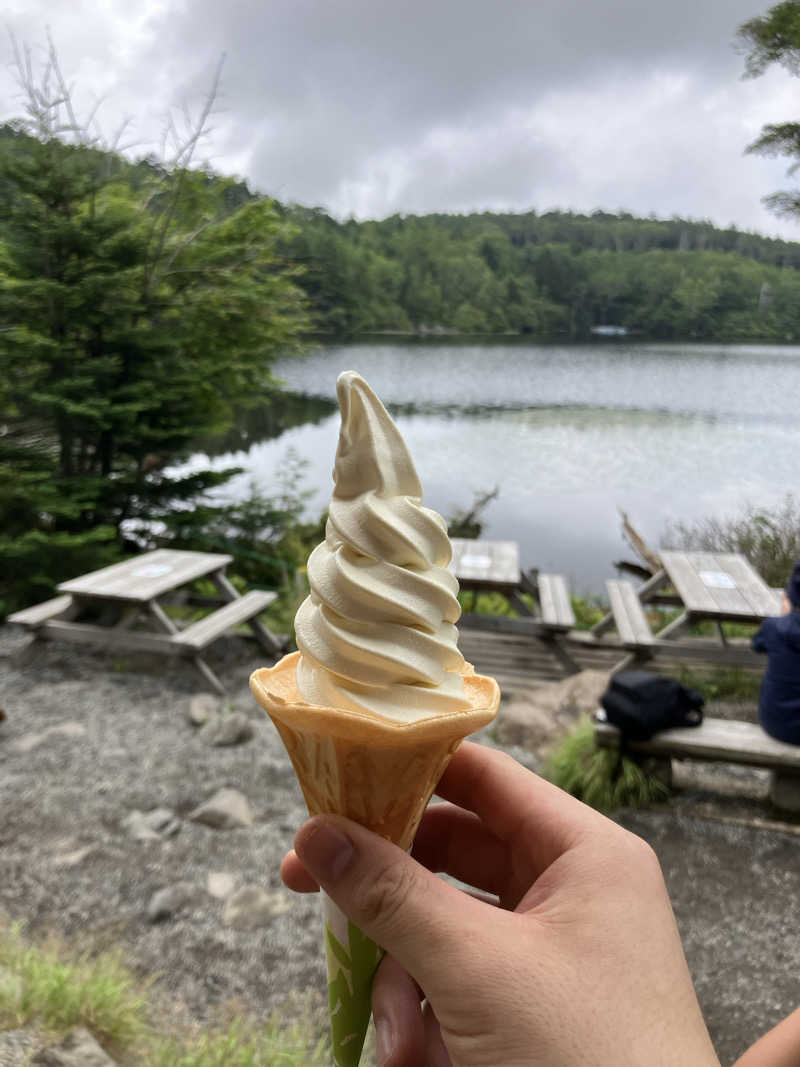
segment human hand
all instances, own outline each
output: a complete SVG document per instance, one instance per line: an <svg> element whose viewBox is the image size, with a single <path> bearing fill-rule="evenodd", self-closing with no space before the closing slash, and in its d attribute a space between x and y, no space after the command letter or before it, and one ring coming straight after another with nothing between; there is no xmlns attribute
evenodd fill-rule
<svg viewBox="0 0 800 1067"><path fill-rule="evenodd" d="M788 615L792 610L792 605L786 592L784 590L781 595L781 615Z"/></svg>
<svg viewBox="0 0 800 1067"><path fill-rule="evenodd" d="M287 887L310 892L321 886L352 920L388 952L376 976L372 995L380 1067L625 1067L719 1067L695 996L658 861L643 841L528 771L504 754L466 742L455 754L436 791L450 803L433 805L424 816L411 855L344 818L320 815L303 824L280 869ZM434 871L444 872L498 899L499 907L479 900L436 877Z"/></svg>

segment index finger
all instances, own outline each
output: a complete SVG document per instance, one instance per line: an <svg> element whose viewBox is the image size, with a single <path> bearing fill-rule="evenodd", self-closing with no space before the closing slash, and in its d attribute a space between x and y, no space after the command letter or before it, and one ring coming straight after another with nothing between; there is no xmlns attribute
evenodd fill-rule
<svg viewBox="0 0 800 1067"><path fill-rule="evenodd" d="M540 872L589 833L607 831L615 825L589 807L523 767L509 755L476 743L464 742L453 756L436 789L437 795L479 816L483 824L499 839L512 848L523 848Z"/></svg>

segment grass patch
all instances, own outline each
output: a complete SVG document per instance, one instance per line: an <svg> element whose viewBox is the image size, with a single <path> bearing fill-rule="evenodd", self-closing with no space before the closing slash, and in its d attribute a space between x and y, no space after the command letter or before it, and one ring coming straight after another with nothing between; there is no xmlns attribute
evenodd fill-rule
<svg viewBox="0 0 800 1067"><path fill-rule="evenodd" d="M757 701L763 674L735 667L727 668L721 667L708 672L697 672L682 664L679 668L678 680L684 687L698 689L707 701L733 699L740 699Z"/></svg>
<svg viewBox="0 0 800 1067"><path fill-rule="evenodd" d="M122 962L120 952L75 955L53 939L40 946L27 944L18 925L0 932L0 1029L30 1028L44 1031L58 1038L77 1026L84 1027L126 1067L323 1067L329 1063L327 1039L313 1039L311 1024L306 1018L287 1026L276 1019L263 1023L236 1017L224 1026L201 1032L164 1032L164 1026L154 1026L155 1013L149 1001L148 984L136 979Z"/></svg>
<svg viewBox="0 0 800 1067"><path fill-rule="evenodd" d="M594 742L594 727L588 716L583 716L575 728L565 736L546 761L543 772L545 778L597 810L608 812L620 807L645 807L655 802L665 800L669 795L669 788L658 779L648 774L633 760L623 756L619 769L617 750L598 748Z"/></svg>
<svg viewBox="0 0 800 1067"><path fill-rule="evenodd" d="M135 1043L145 1032L146 994L123 965L118 954L105 953L92 958L85 956L69 958L59 944L50 942L41 947L26 945L17 926L0 934L0 967L5 972L0 980L0 1028L9 1029L33 1024L48 1031L65 1032L75 1026L84 1026L104 1043L122 1047Z"/></svg>
<svg viewBox="0 0 800 1067"><path fill-rule="evenodd" d="M171 1038L155 1045L147 1060L148 1067L325 1067L329 1062L326 1041L320 1040L314 1048L309 1048L308 1035L300 1026L284 1028L273 1022L257 1030L238 1019L225 1030L205 1034L186 1040Z"/></svg>

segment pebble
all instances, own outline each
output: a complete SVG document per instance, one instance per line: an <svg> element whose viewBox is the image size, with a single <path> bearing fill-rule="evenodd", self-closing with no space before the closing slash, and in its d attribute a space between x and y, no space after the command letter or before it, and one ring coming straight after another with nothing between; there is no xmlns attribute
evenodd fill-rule
<svg viewBox="0 0 800 1067"><path fill-rule="evenodd" d="M82 1028L75 1028L58 1044L44 1048L34 1055L30 1062L32 1067L116 1067L116 1061L110 1058L88 1031Z"/></svg>
<svg viewBox="0 0 800 1067"><path fill-rule="evenodd" d="M197 895L196 888L188 883L178 883L162 888L154 893L147 906L147 917L151 923L155 923L170 918L192 901Z"/></svg>
<svg viewBox="0 0 800 1067"><path fill-rule="evenodd" d="M236 886L236 881L233 873L221 871L222 872L209 872L207 876L206 888L209 895L217 899L223 900L230 896L234 891Z"/></svg>
<svg viewBox="0 0 800 1067"><path fill-rule="evenodd" d="M188 818L192 821L200 823L216 829L228 829L240 827L253 827L254 819L247 798L239 791L232 788L223 788L189 814Z"/></svg>
<svg viewBox="0 0 800 1067"><path fill-rule="evenodd" d="M216 715L209 719L200 730L198 736L206 744L212 747L221 747L244 743L252 739L254 735L254 729L251 721L246 714L240 711L234 711L229 713Z"/></svg>
<svg viewBox="0 0 800 1067"><path fill-rule="evenodd" d="M186 718L190 725L197 727L202 726L218 714L221 704L220 698L207 693L198 693L191 697L186 714Z"/></svg>
<svg viewBox="0 0 800 1067"><path fill-rule="evenodd" d="M223 911L223 923L237 930L250 931L262 928L275 918L289 911L292 906L287 893L280 890L268 892L260 886L248 885L242 887L227 899Z"/></svg>
<svg viewBox="0 0 800 1067"><path fill-rule="evenodd" d="M17 739L13 746L15 751L25 753L32 751L52 736L77 737L86 735L86 729L80 722L68 721L48 728L38 733L28 733Z"/></svg>

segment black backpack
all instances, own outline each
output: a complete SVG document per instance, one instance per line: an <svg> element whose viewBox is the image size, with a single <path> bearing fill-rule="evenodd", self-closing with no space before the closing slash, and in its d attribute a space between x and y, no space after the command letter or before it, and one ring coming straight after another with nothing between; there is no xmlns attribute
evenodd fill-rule
<svg viewBox="0 0 800 1067"><path fill-rule="evenodd" d="M626 740L647 740L659 731L672 727L699 725L703 719L704 696L696 690L687 688L678 682L646 671L634 670L621 672L612 677L608 687L601 698L601 703L609 723L619 728Z"/></svg>

